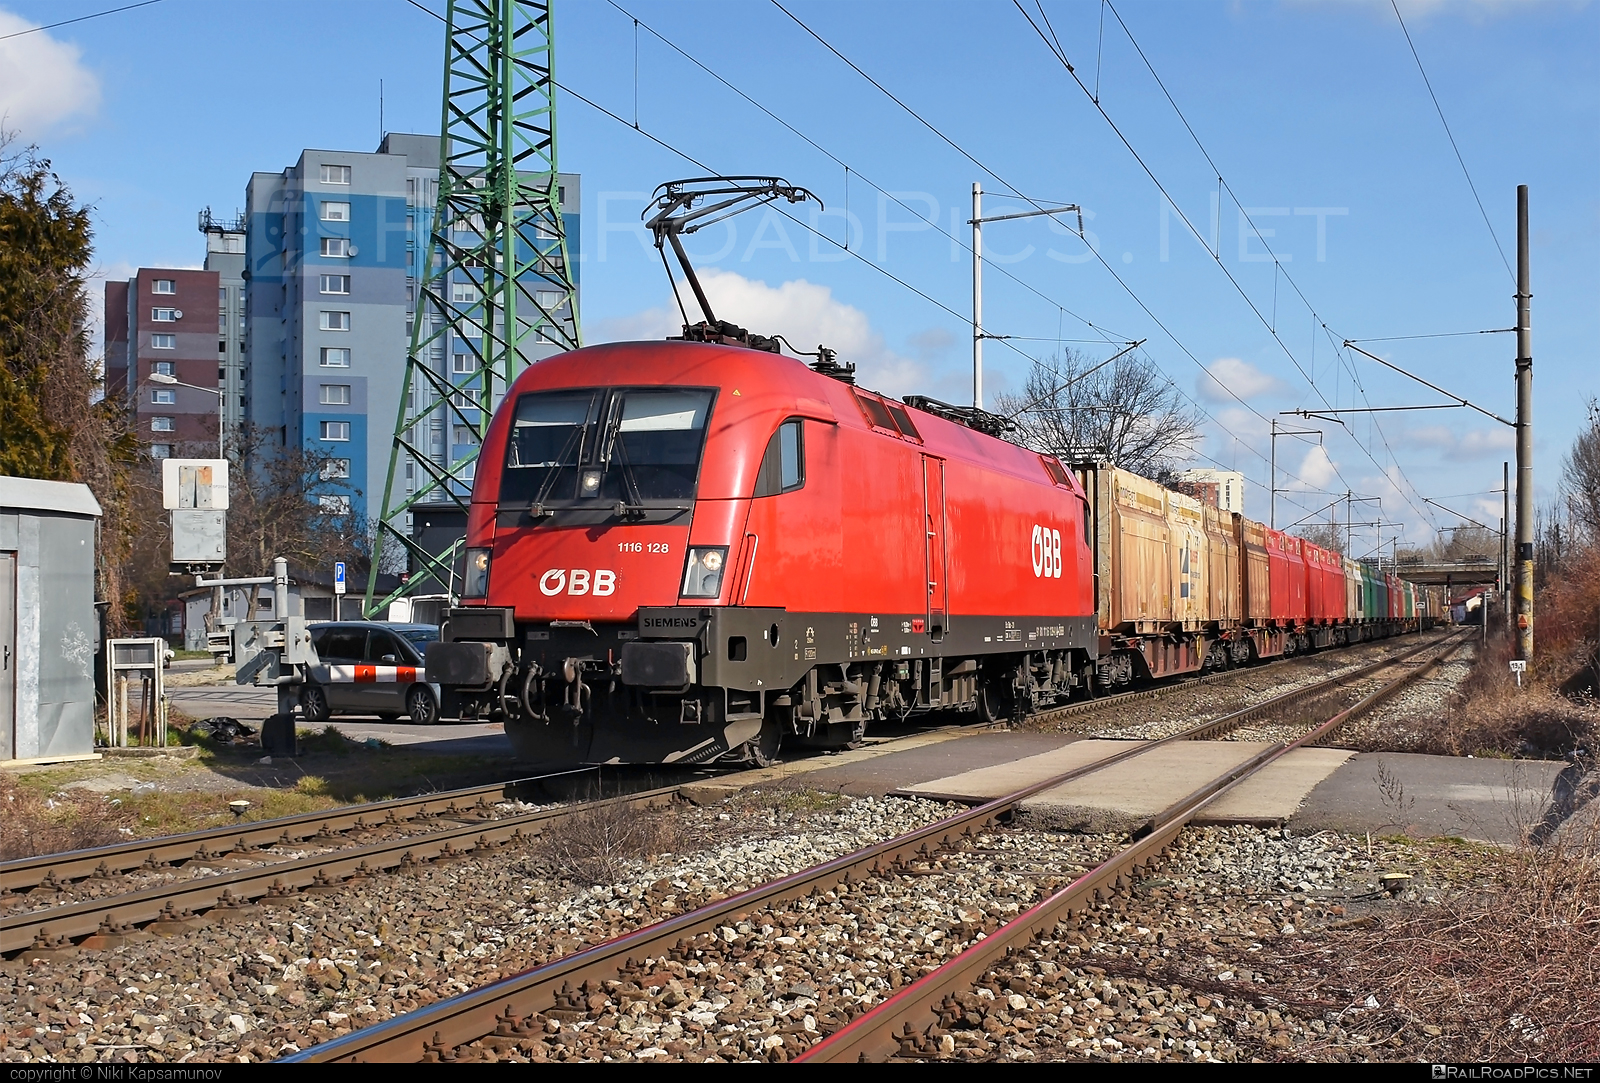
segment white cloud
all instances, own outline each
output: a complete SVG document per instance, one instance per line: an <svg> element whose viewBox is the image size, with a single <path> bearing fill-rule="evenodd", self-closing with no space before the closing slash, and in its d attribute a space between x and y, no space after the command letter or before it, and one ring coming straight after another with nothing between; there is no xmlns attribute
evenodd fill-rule
<svg viewBox="0 0 1600 1083"><path fill-rule="evenodd" d="M1446 425L1430 425L1407 428L1398 437L1398 443L1415 447L1434 449L1452 459L1477 459L1505 453L1514 447L1514 432L1508 427L1485 427L1462 431Z"/></svg>
<svg viewBox="0 0 1600 1083"><path fill-rule="evenodd" d="M763 335L781 334L799 350L814 349L819 343L838 352L838 360L857 363L860 383L895 396L921 390L927 376L920 364L889 349L880 333L873 329L865 312L833 298L831 288L797 278L774 288L761 281L716 268L699 272L700 280L718 317ZM680 332L682 319L674 302L627 316L594 321L590 326L590 342L662 339ZM700 318L691 290L681 281L678 287L692 321Z"/></svg>
<svg viewBox="0 0 1600 1083"><path fill-rule="evenodd" d="M1224 357L1212 362L1197 380L1197 391L1201 398L1214 402L1233 402L1235 398L1247 400L1259 394L1281 391L1284 387L1283 382L1240 359Z"/></svg>
<svg viewBox="0 0 1600 1083"><path fill-rule="evenodd" d="M81 51L76 45L56 40L43 30L0 41L0 124L19 133L24 140L35 140L73 115L92 113L100 103L100 84L96 76L80 63ZM0 10L0 37L32 29L39 24Z"/></svg>
<svg viewBox="0 0 1600 1083"><path fill-rule="evenodd" d="M1327 453L1324 447L1318 445L1309 449L1296 472L1298 480L1291 480L1284 488L1301 490L1308 489L1329 491L1329 486L1338 476L1336 466Z"/></svg>

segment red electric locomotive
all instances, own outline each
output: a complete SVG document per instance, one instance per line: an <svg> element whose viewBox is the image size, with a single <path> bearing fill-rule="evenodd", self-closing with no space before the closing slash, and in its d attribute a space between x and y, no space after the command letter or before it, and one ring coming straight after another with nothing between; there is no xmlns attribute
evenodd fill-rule
<svg viewBox="0 0 1600 1083"><path fill-rule="evenodd" d="M1097 633L1084 490L1058 461L975 430L972 412L914 398L904 403L863 390L823 351L817 364L715 339L594 346L541 361L518 377L487 431L471 498L462 601L428 655L429 678L444 685L447 711L503 720L520 757L546 762L707 762L725 757L765 763L782 744L843 748L860 741L867 723L944 707L1003 716L1066 696L1092 679Z"/></svg>

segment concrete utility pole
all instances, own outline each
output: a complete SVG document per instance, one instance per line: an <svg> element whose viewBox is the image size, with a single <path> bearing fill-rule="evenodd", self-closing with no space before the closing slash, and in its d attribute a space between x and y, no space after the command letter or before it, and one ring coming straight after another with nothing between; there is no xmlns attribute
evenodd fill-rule
<svg viewBox="0 0 1600 1083"><path fill-rule="evenodd" d="M1533 609L1534 537L1532 398L1531 293L1528 212L1528 187L1520 184L1517 189L1517 228L1518 252L1516 306L1517 310L1516 401L1516 457L1518 469L1516 534L1516 633L1515 658L1531 661L1534 649Z"/></svg>
<svg viewBox="0 0 1600 1083"><path fill-rule="evenodd" d="M982 372L982 350L983 342L982 319L982 285L981 281L982 265L982 194L981 183L974 182L972 188L972 202L973 304L972 328L973 338L973 407L981 409L983 405Z"/></svg>

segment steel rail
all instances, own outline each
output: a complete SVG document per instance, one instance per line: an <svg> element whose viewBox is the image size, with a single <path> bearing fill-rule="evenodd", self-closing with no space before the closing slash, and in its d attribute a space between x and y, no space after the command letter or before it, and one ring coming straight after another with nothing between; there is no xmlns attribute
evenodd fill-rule
<svg viewBox="0 0 1600 1083"><path fill-rule="evenodd" d="M1458 637L1428 663L1402 675L1290 743L1279 742L1208 783L1153 818L1144 834L1129 846L887 1000L858 1017L795 1058L796 1062L877 1062L896 1056L930 1060L938 1054L941 1025L949 1020L947 997L976 983L994 964L1022 945L1051 934L1059 922L1085 911L1094 901L1105 899L1113 888L1126 885L1128 877L1158 860L1189 821L1217 798L1288 753L1327 736L1353 718L1373 708L1450 657L1467 642Z"/></svg>
<svg viewBox="0 0 1600 1083"><path fill-rule="evenodd" d="M348 806L342 808L255 821L240 821L220 827L160 837L126 841L99 847L0 861L0 896L27 891L47 882L63 884L88 877L102 877L132 871L148 862L170 864L316 837L395 824L431 816L484 815L494 802L511 799L506 792L519 784L592 771L592 767L576 771L529 777L489 785Z"/></svg>
<svg viewBox="0 0 1600 1083"><path fill-rule="evenodd" d="M1123 751L1043 780L930 825L778 879L710 905L625 934L513 976L359 1030L284 1058L288 1062L313 1063L368 1061L414 1062L490 1035L502 1022L518 1020L550 1008L584 982L612 979L633 962L660 955L702 933L711 932L737 914L782 904L823 891L865 869L868 875L885 875L885 868L950 846L1006 815L1031 796L1179 740L1191 740L1197 731L1213 732L1220 719L1153 742L1133 742ZM1307 694L1303 689L1234 714L1242 715ZM1235 776L1282 746L1274 746L1231 771L1224 778ZM1429 644L1382 663L1390 666L1436 644ZM1328 683L1345 682L1378 667L1333 677Z"/></svg>
<svg viewBox="0 0 1600 1083"><path fill-rule="evenodd" d="M1202 685L1257 673L1266 668L1308 659L1325 658L1325 653L1310 654L1280 655L1260 664L1224 670L1216 673L1186 677L1182 675L1160 679L1164 682L1149 688L1100 696L1094 699L1057 707L1046 708L1029 717L1034 721L1046 721L1097 712L1120 703L1143 699L1158 699L1167 694L1184 691ZM1349 649L1354 646L1382 644L1384 640L1364 640L1357 644L1346 644L1342 649Z"/></svg>
<svg viewBox="0 0 1600 1083"><path fill-rule="evenodd" d="M639 807L667 804L677 798L679 788L674 786L490 821L463 824L457 828L279 862L223 874L167 883L136 891L41 910L0 916L0 956L21 952L25 958L42 957L41 953L70 951L74 939L89 936L86 947L113 946L145 923L169 924L175 931L195 922L250 909L262 896L286 900L307 888L322 891L387 870L436 859L463 856L487 847L537 835L551 822L588 810L610 806ZM201 910L214 912L206 917L196 917Z"/></svg>
<svg viewBox="0 0 1600 1083"><path fill-rule="evenodd" d="M516 785L590 772L590 767L480 786L256 821L241 821L219 827L154 838L129 840L104 846L0 861L0 898L93 877L103 878L134 871L145 865L170 865L284 844L436 816L484 816L490 805L510 798L507 792ZM1101 697L1088 702L1045 709L1032 717L1046 720L1105 709L1130 699L1155 698L1200 684L1242 675L1237 669L1152 688ZM991 723L961 728L992 729Z"/></svg>

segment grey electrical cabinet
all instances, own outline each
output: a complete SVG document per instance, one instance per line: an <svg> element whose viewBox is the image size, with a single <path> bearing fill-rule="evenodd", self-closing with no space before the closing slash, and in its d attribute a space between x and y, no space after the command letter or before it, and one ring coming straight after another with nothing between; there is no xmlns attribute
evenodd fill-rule
<svg viewBox="0 0 1600 1083"><path fill-rule="evenodd" d="M96 527L102 510L86 485L0 476L0 762L67 757L93 753L96 655L99 641L94 603Z"/></svg>

